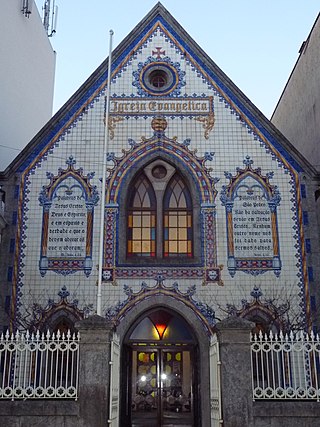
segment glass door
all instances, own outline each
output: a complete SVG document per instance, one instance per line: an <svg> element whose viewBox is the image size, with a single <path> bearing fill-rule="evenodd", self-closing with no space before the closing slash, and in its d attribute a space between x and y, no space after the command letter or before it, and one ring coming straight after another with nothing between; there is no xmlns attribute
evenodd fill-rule
<svg viewBox="0 0 320 427"><path fill-rule="evenodd" d="M193 426L192 395L192 374L191 353L189 350L171 349L161 351L161 371L160 378L161 392L162 426L173 425Z"/></svg>
<svg viewBox="0 0 320 427"><path fill-rule="evenodd" d="M132 427L145 427L178 426L193 427L192 380L192 352L188 349L176 348L176 346L170 346L170 349L156 348L152 349L148 348L132 349L131 392L131 413Z"/></svg>
<svg viewBox="0 0 320 427"><path fill-rule="evenodd" d="M145 349L141 350L132 350L132 371L131 394L131 411L132 427L140 426L138 427L146 426L155 427L160 426L159 411L159 359L157 350L150 350Z"/></svg>

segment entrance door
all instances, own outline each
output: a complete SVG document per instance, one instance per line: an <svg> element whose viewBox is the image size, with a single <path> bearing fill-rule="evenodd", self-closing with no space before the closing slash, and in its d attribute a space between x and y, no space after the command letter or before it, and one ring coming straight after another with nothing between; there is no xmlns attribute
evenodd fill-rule
<svg viewBox="0 0 320 427"><path fill-rule="evenodd" d="M193 380L192 363L193 353L192 348L185 346L181 345L172 345L162 348L153 348L150 346L133 346L131 349L131 422L132 427L144 427L179 426L190 427L194 426L193 418Z"/></svg>

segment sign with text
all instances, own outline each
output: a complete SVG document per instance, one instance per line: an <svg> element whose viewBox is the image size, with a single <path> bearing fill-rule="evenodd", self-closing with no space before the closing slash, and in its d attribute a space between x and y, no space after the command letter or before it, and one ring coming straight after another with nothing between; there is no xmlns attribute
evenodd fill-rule
<svg viewBox="0 0 320 427"><path fill-rule="evenodd" d="M44 186L39 196L39 201L43 209L42 231L39 269L42 277L50 270L63 275L72 274L78 271L82 270L87 277L92 272L92 235L94 206L98 203L99 199L96 187L91 185L89 181L94 176L93 172L86 176L82 174L84 170L74 168L76 161L71 155L66 162L67 169L60 168L57 175L46 173L50 181L49 185Z"/></svg>
<svg viewBox="0 0 320 427"><path fill-rule="evenodd" d="M47 255L50 259L58 257L63 258L67 257L76 258L85 256L87 219L87 212L82 187L73 187L72 194L64 194L63 188L57 190L56 195L53 201L49 214L48 241Z"/></svg>
<svg viewBox="0 0 320 427"><path fill-rule="evenodd" d="M235 176L229 172L225 172L225 176L230 180L229 184L222 187L220 198L222 203L226 208L228 248L228 267L229 273L233 277L237 270L254 275L262 274L268 271L272 270L277 277L281 270L277 222L277 208L281 200L280 194L277 186L270 185L269 181L273 176L273 172L268 172L266 176L262 175L260 168L252 169L253 162L248 155L244 161L245 169L238 168Z"/></svg>
<svg viewBox="0 0 320 427"><path fill-rule="evenodd" d="M234 255L236 258L241 257L260 257L264 258L273 256L272 234L271 223L271 213L266 199L260 187L255 187L251 192L247 193L245 187L243 193L239 187L238 194L234 201L233 212L234 246Z"/></svg>
<svg viewBox="0 0 320 427"><path fill-rule="evenodd" d="M212 97L205 97L203 98L163 98L159 99L141 98L136 99L130 98L114 98L110 100L110 114L117 115L122 115L126 116L131 115L139 115L143 114L150 115L207 115L213 111Z"/></svg>

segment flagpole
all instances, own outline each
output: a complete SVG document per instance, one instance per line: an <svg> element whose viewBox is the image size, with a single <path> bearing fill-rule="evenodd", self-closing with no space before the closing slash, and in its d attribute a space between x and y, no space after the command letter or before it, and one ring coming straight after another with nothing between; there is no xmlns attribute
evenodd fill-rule
<svg viewBox="0 0 320 427"><path fill-rule="evenodd" d="M109 132L108 128L109 118L110 94L111 86L111 76L112 54L112 40L114 32L110 30L109 52L108 71L108 75L107 79L108 83L107 88L106 111L105 122L104 145L103 156L103 174L102 181L101 204L100 233L99 257L98 274L97 299L97 310L96 308L97 315L101 316L102 310L101 311L102 288L102 275L104 239L104 228L106 193L106 176L107 160L107 156L109 137Z"/></svg>

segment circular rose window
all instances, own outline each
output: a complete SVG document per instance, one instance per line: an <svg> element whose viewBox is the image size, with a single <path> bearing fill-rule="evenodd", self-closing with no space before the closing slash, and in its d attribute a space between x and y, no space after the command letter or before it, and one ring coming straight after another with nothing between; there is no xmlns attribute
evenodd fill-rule
<svg viewBox="0 0 320 427"><path fill-rule="evenodd" d="M167 73L166 73L162 70L155 70L150 73L149 80L150 84L155 88L162 88L166 86L168 78Z"/></svg>
<svg viewBox="0 0 320 427"><path fill-rule="evenodd" d="M168 94L174 90L178 84L179 81L177 72L175 68L168 64L163 62L156 62L147 65L142 71L140 77L140 82L143 89L147 92L153 95L160 95L162 96Z"/></svg>

